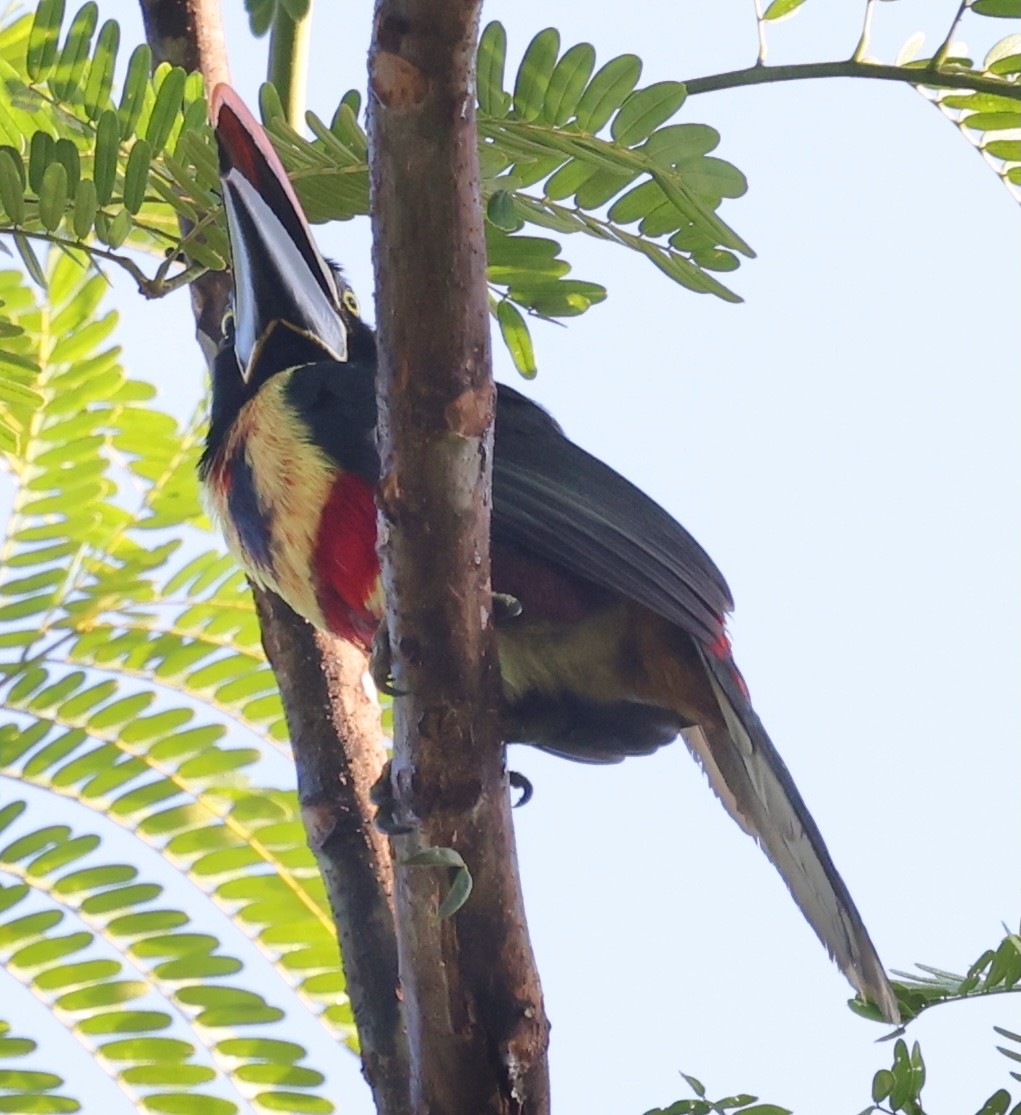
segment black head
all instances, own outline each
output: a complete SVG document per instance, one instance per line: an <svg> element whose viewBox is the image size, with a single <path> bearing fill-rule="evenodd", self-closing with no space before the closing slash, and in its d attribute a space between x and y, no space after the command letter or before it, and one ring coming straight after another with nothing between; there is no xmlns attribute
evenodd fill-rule
<svg viewBox="0 0 1021 1115"><path fill-rule="evenodd" d="M220 163L220 173L232 255L233 295L233 335L231 345L240 377L252 390L276 372L305 363L327 360L347 362L352 298L343 283L319 253L300 205L276 153L263 130L231 87L218 85L212 99Z"/></svg>
<svg viewBox="0 0 1021 1115"><path fill-rule="evenodd" d="M265 133L230 86L220 85L214 91L212 101L220 161L220 172L232 255L233 305L224 322L225 341L214 362L211 422L204 459L206 467L243 404L273 375L309 363L375 361L374 333L361 319L357 300L338 265L327 263L315 245L306 218L284 170Z"/></svg>

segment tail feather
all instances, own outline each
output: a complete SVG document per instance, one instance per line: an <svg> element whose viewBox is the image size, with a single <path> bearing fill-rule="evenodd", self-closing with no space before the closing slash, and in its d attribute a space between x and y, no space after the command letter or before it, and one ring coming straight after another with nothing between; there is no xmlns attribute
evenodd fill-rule
<svg viewBox="0 0 1021 1115"><path fill-rule="evenodd" d="M860 994L876 1004L890 1023L900 1022L897 1000L861 917L830 856L823 839L787 769L750 704L732 660L699 650L726 727L726 734L696 728L685 730L685 740L704 768L717 795L735 820L756 840L779 871L802 912L834 960Z"/></svg>

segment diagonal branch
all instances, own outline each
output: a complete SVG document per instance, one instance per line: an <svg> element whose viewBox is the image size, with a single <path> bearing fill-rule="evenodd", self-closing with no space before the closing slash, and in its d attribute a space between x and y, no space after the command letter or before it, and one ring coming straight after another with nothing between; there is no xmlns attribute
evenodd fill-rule
<svg viewBox="0 0 1021 1115"><path fill-rule="evenodd" d="M386 759L376 706L364 693L365 656L355 648L319 635L271 593L255 592L265 648L280 687L295 757L303 819L327 889L341 945L347 987L358 1027L363 1070L381 1115L408 1115L408 1051L400 1012L392 902L393 870L386 842L376 830L370 792ZM203 73L207 86L229 79L218 0L140 0L155 63L165 60ZM230 287L223 273L207 273L192 288L198 337L208 359L218 346Z"/></svg>
<svg viewBox="0 0 1021 1115"><path fill-rule="evenodd" d="M480 4L477 0L377 0L370 60L370 161L380 366L382 480L379 493L389 631L397 684L411 695L396 699L394 781L398 805L421 825L413 836L399 838L396 899L401 978L410 1045L414 1111L442 1115L548 1111L547 1021L524 919L498 719L498 667L489 616L489 481L494 407L476 132L474 63ZM473 874L474 890L463 908L440 922L436 910L447 889L446 869L401 867L399 862L421 847L454 847Z"/></svg>

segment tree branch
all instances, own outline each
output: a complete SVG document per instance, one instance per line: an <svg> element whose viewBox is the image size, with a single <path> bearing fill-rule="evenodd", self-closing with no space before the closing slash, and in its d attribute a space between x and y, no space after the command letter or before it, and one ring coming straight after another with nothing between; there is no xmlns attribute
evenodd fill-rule
<svg viewBox="0 0 1021 1115"><path fill-rule="evenodd" d="M280 97L287 122L299 132L304 126L306 86L311 24L311 0L309 10L300 20L294 20L281 3L277 6L270 34L268 78L274 85Z"/></svg>
<svg viewBox="0 0 1021 1115"><path fill-rule="evenodd" d="M490 624L488 537L493 392L476 132L474 62L480 4L476 0L377 0L370 60L370 158L380 369L382 479L379 493L389 628L397 684L411 695L396 699L394 783L398 805L419 820L415 836L399 838L396 900L401 979L409 1037L414 1111L436 1115L548 1111L547 1024L523 911L498 719L498 667ZM436 909L446 890L446 870L400 867L402 858L421 847L455 847L471 870L475 888L464 908L440 923Z"/></svg>
<svg viewBox="0 0 1021 1115"><path fill-rule="evenodd" d="M732 88L798 80L835 77L851 77L900 82L930 88L956 88L989 93L1021 101L1021 85L967 71L948 70L915 66L883 65L850 60L770 66L755 65L744 69L684 81L689 96Z"/></svg>
<svg viewBox="0 0 1021 1115"><path fill-rule="evenodd" d="M358 1029L363 1070L381 1115L408 1115L408 1048L400 1014L395 936L392 908L393 871L387 843L375 829L370 790L381 774L385 758L377 705L364 692L365 656L356 648L318 634L272 593L254 592L267 656L277 677L293 746L304 824L325 883L340 940L347 987ZM147 35L156 62L166 60L203 73L207 86L229 78L217 0L141 0ZM191 287L199 341L209 359L222 340L220 330L231 287L224 273L206 273Z"/></svg>
<svg viewBox="0 0 1021 1115"><path fill-rule="evenodd" d="M381 1115L401 1115L408 1111L408 1062L399 1002L396 943L392 908L393 868L386 841L373 822L376 810L370 795L387 759L377 705L364 688L366 656L354 646L317 632L273 593L255 589L265 650L281 688L294 755L304 826L324 880L339 937L348 990L358 1029L363 1069Z"/></svg>

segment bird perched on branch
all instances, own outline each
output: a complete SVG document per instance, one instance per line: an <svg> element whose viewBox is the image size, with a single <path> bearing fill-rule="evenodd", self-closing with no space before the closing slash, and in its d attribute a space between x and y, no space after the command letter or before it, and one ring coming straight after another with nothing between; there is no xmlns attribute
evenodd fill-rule
<svg viewBox="0 0 1021 1115"><path fill-rule="evenodd" d="M508 737L575 760L603 763L650 752L681 735L726 808L774 863L811 926L857 991L892 1021L899 1020L896 999L857 909L792 778L751 706L748 690L733 660L723 620L733 605L725 580L701 547L670 515L618 474L569 440L548 413L508 386L497 391L492 514L492 584L500 600L515 602L498 614L497 639ZM214 363L211 425L200 468L209 506L231 549L252 580L276 592L312 624L369 648L385 615L377 555L374 489L380 472L376 447L375 342L350 288L319 254L295 194L267 137L231 88L219 86L213 96L223 189L233 260L234 330Z"/></svg>

